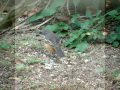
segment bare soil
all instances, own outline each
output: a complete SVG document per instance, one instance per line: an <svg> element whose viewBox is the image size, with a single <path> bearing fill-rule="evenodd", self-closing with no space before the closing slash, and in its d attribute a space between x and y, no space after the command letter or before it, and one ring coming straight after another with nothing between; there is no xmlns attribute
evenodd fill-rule
<svg viewBox="0 0 120 90"><path fill-rule="evenodd" d="M49 53L45 51L42 45L43 41L39 41L40 37L36 37L36 35L35 31L31 31L33 32L26 32L18 33L14 36L15 35L10 35L6 36L0 40L3 40L7 42L8 42L12 45L12 49L11 49L7 51L0 51L0 59L1 57L0 64L0 90L52 90L120 90L120 84L119 80L114 77L113 76L113 72L118 70L119 72L120 68L120 48L114 48L108 45L102 44L98 44L90 45L88 50L84 53L76 52L75 50L71 50L62 46L62 48L65 54L65 57L58 59L63 63L57 63L54 61L58 58L55 58L49 55Z"/></svg>

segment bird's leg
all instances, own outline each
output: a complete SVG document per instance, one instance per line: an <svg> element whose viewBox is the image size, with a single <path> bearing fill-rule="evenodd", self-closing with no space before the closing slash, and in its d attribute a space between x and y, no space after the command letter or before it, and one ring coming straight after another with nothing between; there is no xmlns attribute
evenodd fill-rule
<svg viewBox="0 0 120 90"><path fill-rule="evenodd" d="M59 63L62 64L62 62L61 62L59 57L55 56L55 63Z"/></svg>

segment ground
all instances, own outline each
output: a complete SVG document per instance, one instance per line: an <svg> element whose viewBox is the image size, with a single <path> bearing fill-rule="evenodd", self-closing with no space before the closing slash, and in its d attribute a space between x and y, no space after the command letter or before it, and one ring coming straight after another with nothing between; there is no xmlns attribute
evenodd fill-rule
<svg viewBox="0 0 120 90"><path fill-rule="evenodd" d="M67 47L62 46L62 50L64 51L65 55L65 57L59 59L63 63L57 63L55 62L56 58L51 57L45 52L43 47L42 46L43 41L39 41L39 37L36 36L36 32L34 31L29 31L27 32L17 33L14 35L7 35L3 38L0 40L3 40L12 44L12 49L11 49L7 51L1 51L0 55L1 59L0 63L0 90L13 90L14 87L15 89L16 90L120 90L120 85L119 80L116 80L112 75L113 72L119 70L120 68L120 49L118 48L114 48L108 45L102 44L91 44L88 49L85 53L76 52L75 50L66 48Z"/></svg>

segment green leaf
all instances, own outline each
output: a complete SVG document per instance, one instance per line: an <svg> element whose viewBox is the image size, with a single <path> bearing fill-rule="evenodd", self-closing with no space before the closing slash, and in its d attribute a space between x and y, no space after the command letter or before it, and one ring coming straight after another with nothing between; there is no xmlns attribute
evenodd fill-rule
<svg viewBox="0 0 120 90"><path fill-rule="evenodd" d="M26 69L26 65L24 64L17 64L16 67L16 71L18 71L18 72Z"/></svg>
<svg viewBox="0 0 120 90"><path fill-rule="evenodd" d="M79 18L80 15L78 14L76 14L72 16L71 21L71 25L72 29L79 28L81 27L81 23L78 18Z"/></svg>
<svg viewBox="0 0 120 90"><path fill-rule="evenodd" d="M58 23L59 28L62 30L63 29L64 30L68 30L69 28L69 26L63 22L59 22L61 23Z"/></svg>
<svg viewBox="0 0 120 90"><path fill-rule="evenodd" d="M88 48L88 44L85 40L85 42L82 42L76 46L76 50L82 52L86 52L84 51Z"/></svg>
<svg viewBox="0 0 120 90"><path fill-rule="evenodd" d="M118 77L120 74L120 70L116 70L115 71L114 70L112 74L114 77Z"/></svg>
<svg viewBox="0 0 120 90"><path fill-rule="evenodd" d="M56 11L55 9L46 9L41 12L38 12L38 13L34 15L29 18L28 18L27 22L30 23L45 17L53 15Z"/></svg>
<svg viewBox="0 0 120 90"><path fill-rule="evenodd" d="M114 17L119 14L117 10L113 10L107 13L107 14L113 17Z"/></svg>
<svg viewBox="0 0 120 90"><path fill-rule="evenodd" d="M100 16L102 11L100 10L96 13L96 17L99 17Z"/></svg>
<svg viewBox="0 0 120 90"><path fill-rule="evenodd" d="M70 34L71 38L77 39L78 38L83 34L84 34L84 30L80 29L81 30L77 30L73 32Z"/></svg>
<svg viewBox="0 0 120 90"><path fill-rule="evenodd" d="M117 35L117 40L119 40L120 42L120 33L118 34Z"/></svg>
<svg viewBox="0 0 120 90"><path fill-rule="evenodd" d="M97 40L101 40L105 39L105 38L102 33L102 32L96 29L93 29L91 33L92 39L96 40L99 39ZM91 37L90 36L90 38L91 38Z"/></svg>
<svg viewBox="0 0 120 90"><path fill-rule="evenodd" d="M116 20L120 20L120 15L118 16L115 17Z"/></svg>
<svg viewBox="0 0 120 90"><path fill-rule="evenodd" d="M84 32L84 30L80 29L81 30L77 30L71 33L70 34L70 38L66 40L67 41L63 44L66 46L68 46L68 45L73 43L73 41L79 39L80 42L79 36L80 38L80 34L81 36Z"/></svg>
<svg viewBox="0 0 120 90"><path fill-rule="evenodd" d="M72 23L76 23L77 20L78 22L78 17L81 15L78 14L74 14L76 15L72 15L71 22Z"/></svg>
<svg viewBox="0 0 120 90"><path fill-rule="evenodd" d="M116 32L119 33L120 33L120 25L116 28Z"/></svg>
<svg viewBox="0 0 120 90"><path fill-rule="evenodd" d="M81 28L84 29L89 29L91 25L91 21L89 20L87 20L81 23Z"/></svg>
<svg viewBox="0 0 120 90"><path fill-rule="evenodd" d="M59 29L59 26L56 24L52 25L48 25L43 29L47 30L56 31Z"/></svg>
<svg viewBox="0 0 120 90"><path fill-rule="evenodd" d="M67 46L67 47L71 49L76 47L76 43L73 43Z"/></svg>
<svg viewBox="0 0 120 90"><path fill-rule="evenodd" d="M113 42L112 46L115 47L119 47L119 45L120 43L116 41L114 42Z"/></svg>
<svg viewBox="0 0 120 90"><path fill-rule="evenodd" d="M49 30L57 32L65 30L68 30L69 28L70 27L66 24L62 22L58 23L52 25L48 25L43 29L48 30Z"/></svg>
<svg viewBox="0 0 120 90"><path fill-rule="evenodd" d="M11 48L11 45L6 42L0 42L0 49L2 49L7 50Z"/></svg>
<svg viewBox="0 0 120 90"><path fill-rule="evenodd" d="M64 32L61 32L57 33L59 37L65 37L67 35L67 31L66 33Z"/></svg>
<svg viewBox="0 0 120 90"><path fill-rule="evenodd" d="M40 19L44 17L53 15L57 10L58 8L59 10L59 7L64 5L65 1L66 0L53 0L53 1L49 7L45 9L41 12L41 11L34 15L29 18L28 17L28 21L27 19L28 23L30 23Z"/></svg>
<svg viewBox="0 0 120 90"><path fill-rule="evenodd" d="M113 31L106 39L107 44L108 43L111 43L115 41L117 38L117 33L116 35Z"/></svg>
<svg viewBox="0 0 120 90"><path fill-rule="evenodd" d="M70 36L73 37L78 38L78 36L82 34L84 31L85 30L80 30L82 29L74 31L71 33L70 32Z"/></svg>
<svg viewBox="0 0 120 90"><path fill-rule="evenodd" d="M89 9L88 11L87 9L86 14L85 16L91 19L92 19L93 16L91 11Z"/></svg>
<svg viewBox="0 0 120 90"><path fill-rule="evenodd" d="M82 40L86 37L88 36L86 35L88 34L84 33L80 35L80 40Z"/></svg>
<svg viewBox="0 0 120 90"><path fill-rule="evenodd" d="M29 60L27 60L27 64L31 64L30 65L32 64L36 64L44 62L43 61L36 58L32 58Z"/></svg>
<svg viewBox="0 0 120 90"><path fill-rule="evenodd" d="M72 37L68 39L64 42L65 47L66 46L70 45L68 44L72 44L72 43L76 38L77 37Z"/></svg>

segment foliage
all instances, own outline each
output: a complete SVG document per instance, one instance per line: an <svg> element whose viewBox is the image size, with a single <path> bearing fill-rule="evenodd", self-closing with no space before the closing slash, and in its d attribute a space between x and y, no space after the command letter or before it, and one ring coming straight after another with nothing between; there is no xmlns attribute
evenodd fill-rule
<svg viewBox="0 0 120 90"><path fill-rule="evenodd" d="M116 24L113 26L111 26L116 28L113 30L112 29L110 33L106 38L106 42L110 44L114 47L119 47L120 45L120 24L119 26L120 22L120 8L118 8L116 9L111 11L106 14L106 20L107 18L106 23L108 23L108 25L112 23L111 22Z"/></svg>
<svg viewBox="0 0 120 90"><path fill-rule="evenodd" d="M53 1L49 7L44 9L41 13L41 11L29 18L28 19L29 24L30 23L42 18L53 15L54 14L55 14L59 7L64 5L65 1L66 0L53 0Z"/></svg>
<svg viewBox="0 0 120 90"><path fill-rule="evenodd" d="M15 68L17 72L23 71L28 67L24 64L17 64L15 67Z"/></svg>
<svg viewBox="0 0 120 90"><path fill-rule="evenodd" d="M88 47L88 43L86 42L82 42L79 44L77 44L76 49L77 51L84 52Z"/></svg>
<svg viewBox="0 0 120 90"><path fill-rule="evenodd" d="M107 43L112 44L113 47L118 47L120 44L120 33L111 32L107 37L106 40Z"/></svg>
<svg viewBox="0 0 120 90"><path fill-rule="evenodd" d="M120 81L120 70L115 70L115 72L114 70L112 74L115 79Z"/></svg>
<svg viewBox="0 0 120 90"><path fill-rule="evenodd" d="M30 57L32 58L29 60L28 59L26 63L29 65L35 64L38 63L36 64L40 63L44 63L45 62L34 57Z"/></svg>
<svg viewBox="0 0 120 90"><path fill-rule="evenodd" d="M87 10L85 16L83 17L80 15L79 14L71 15L71 19L69 23L59 22L51 25L47 25L44 29L51 30L59 35L57 36L63 37L61 38L66 38L66 40L64 44L65 46L70 48L74 48L78 51L83 52L87 49L89 45L88 44L89 42L104 41L104 40L108 43L113 45L111 46L118 47L120 44L120 25L116 25L116 27L114 31L111 31L109 35L105 37L102 33L105 22L109 24L109 22L115 21L120 24L120 8L117 9L113 10L104 15L101 14L101 11L99 11L93 16L91 11ZM45 17L51 16L55 14L55 13L59 11L60 7L63 7L65 3L65 0L54 0L51 2L47 4L45 8L41 11L40 11L34 15L28 18L27 21L28 22L30 23L36 21ZM79 0L78 0L73 1L75 8L79 2ZM3 48L5 48L7 46L3 44L2 47ZM7 25L5 24L4 24L5 26ZM106 19L108 20L105 20Z"/></svg>
<svg viewBox="0 0 120 90"><path fill-rule="evenodd" d="M50 30L51 30L58 34L58 36L63 37L68 37L64 44L66 46L70 48L74 48L78 51L83 52L87 49L89 45L88 46L88 42L93 41L99 40L103 40L105 38L102 34L101 30L103 27L104 19L100 14L100 12L97 13L95 17L91 16L93 15L87 12L86 14L87 20L83 20L82 17L81 18L79 14L75 15L73 15L71 16L71 20L69 24L63 23L65 22L60 22L52 25L48 25L43 29Z"/></svg>
<svg viewBox="0 0 120 90"><path fill-rule="evenodd" d="M52 25L48 25L43 29L48 30L50 30L56 33L61 37L65 37L67 35L69 27L69 25L64 23L65 22L59 22L57 23Z"/></svg>
<svg viewBox="0 0 120 90"><path fill-rule="evenodd" d="M98 11L94 17L89 10L88 12L87 10L85 17L85 19L78 14L74 15L71 16L71 18L70 23L67 24L63 22L59 22L55 24L51 25L47 25L44 29L48 30L52 30L54 32L58 34L58 36L63 37L68 37L64 44L65 46L70 48L74 48L78 51L83 52L87 49L89 45L88 44L89 42L93 42L100 41L104 42L104 41L110 44L112 44L113 47L119 47L120 43L120 26L119 24L115 26L115 30L114 31L110 31L108 35L107 36L103 35L103 30L105 23L108 23L109 26L109 21L112 20L114 20L118 22L116 23L120 23L120 12L119 14L120 9L119 8L114 10L113 10L105 14L106 15L101 15L101 11ZM106 19L108 20L105 20Z"/></svg>
<svg viewBox="0 0 120 90"><path fill-rule="evenodd" d="M0 42L0 49L5 50L7 50L11 48L11 45L6 42L2 41L4 42Z"/></svg>
<svg viewBox="0 0 120 90"><path fill-rule="evenodd" d="M52 30L53 32L57 33L59 37L66 38L67 38L64 44L65 46L70 48L74 48L78 51L83 52L87 49L89 45L88 44L89 42L104 41L104 40L108 43L113 45L111 46L118 47L120 44L120 30L119 32L120 26L116 26L116 30L110 32L110 34L105 37L103 34L103 30L105 23L109 22L110 20L114 20L120 22L120 13L119 15L120 8L113 10L109 12L104 15L101 14L101 11L99 11L93 16L91 11L87 10L85 16L85 18L80 16L79 14L71 15L71 19L69 23L59 22L51 25L47 25L44 29L48 30ZM60 0L59 1L53 0L53 2L46 8L41 12L39 12L28 19L28 22L33 22L42 18L50 16L55 14L58 10L58 8L64 5L65 1L63 0L62 1ZM77 4L75 3L74 3L75 5ZM61 3L58 3L59 2ZM106 19L108 20L105 20Z"/></svg>

